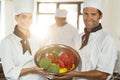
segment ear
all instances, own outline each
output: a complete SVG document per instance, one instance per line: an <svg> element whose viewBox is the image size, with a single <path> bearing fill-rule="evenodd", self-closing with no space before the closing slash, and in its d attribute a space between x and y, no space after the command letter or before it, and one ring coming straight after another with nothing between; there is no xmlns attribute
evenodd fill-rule
<svg viewBox="0 0 120 80"><path fill-rule="evenodd" d="M103 15L100 15L100 19L102 19Z"/></svg>
<svg viewBox="0 0 120 80"><path fill-rule="evenodd" d="M15 20L18 21L18 17L19 16L15 15Z"/></svg>
<svg viewBox="0 0 120 80"><path fill-rule="evenodd" d="M63 19L66 20L66 17Z"/></svg>

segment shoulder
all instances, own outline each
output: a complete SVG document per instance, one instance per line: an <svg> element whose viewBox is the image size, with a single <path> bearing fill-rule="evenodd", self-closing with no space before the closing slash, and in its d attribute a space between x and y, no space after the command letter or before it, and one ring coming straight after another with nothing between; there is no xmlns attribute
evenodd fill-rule
<svg viewBox="0 0 120 80"><path fill-rule="evenodd" d="M14 34L10 34L8 35L4 38L3 38L1 42L4 42L9 41L15 38L15 35Z"/></svg>
<svg viewBox="0 0 120 80"><path fill-rule="evenodd" d="M104 41L109 42L115 42L114 38L108 33L103 30L101 30L101 37L102 35L104 37Z"/></svg>
<svg viewBox="0 0 120 80"><path fill-rule="evenodd" d="M116 44L114 38L108 33L102 30L101 29L99 40L103 41L102 42L102 46L107 47L109 46L109 49L111 47L112 48L116 48Z"/></svg>
<svg viewBox="0 0 120 80"><path fill-rule="evenodd" d="M7 47L11 48L12 46L12 44L13 46L16 40L16 37L18 37L13 34L11 34L5 37L5 38L1 40L0 46L2 47L6 47L9 48Z"/></svg>
<svg viewBox="0 0 120 80"><path fill-rule="evenodd" d="M103 30L98 30L100 31L95 32L95 35L98 39L99 38L99 40L107 40L114 41L113 37L108 33L102 29ZM94 33L93 32L93 34L94 34ZM97 36L98 36L98 37L97 37Z"/></svg>
<svg viewBox="0 0 120 80"><path fill-rule="evenodd" d="M57 28L57 26L54 22L54 24L51 24L48 28L48 30L51 30Z"/></svg>
<svg viewBox="0 0 120 80"><path fill-rule="evenodd" d="M78 32L78 29L74 26L68 23L65 25L66 28L73 31Z"/></svg>
<svg viewBox="0 0 120 80"><path fill-rule="evenodd" d="M66 23L68 24L64 25L72 28L75 28L76 30L75 26L72 25L72 24Z"/></svg>
<svg viewBox="0 0 120 80"><path fill-rule="evenodd" d="M55 24L52 24L48 27L51 28L58 26L54 23Z"/></svg>
<svg viewBox="0 0 120 80"><path fill-rule="evenodd" d="M13 45L17 43L21 40L19 37L12 33L13 34L10 34L4 38L1 42L3 45L9 45L7 46L12 45Z"/></svg>

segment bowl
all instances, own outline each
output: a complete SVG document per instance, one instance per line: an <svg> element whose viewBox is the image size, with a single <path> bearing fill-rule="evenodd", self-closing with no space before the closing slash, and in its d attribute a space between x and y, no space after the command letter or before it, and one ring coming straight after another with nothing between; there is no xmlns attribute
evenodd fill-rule
<svg viewBox="0 0 120 80"><path fill-rule="evenodd" d="M58 75L62 74L75 70L79 63L80 65L81 61L81 60L79 55L77 51L71 47L65 45L59 44L50 44L52 45L48 45L41 48L36 52L34 59L35 63L38 67L43 68L43 70L48 72L49 74Z"/></svg>

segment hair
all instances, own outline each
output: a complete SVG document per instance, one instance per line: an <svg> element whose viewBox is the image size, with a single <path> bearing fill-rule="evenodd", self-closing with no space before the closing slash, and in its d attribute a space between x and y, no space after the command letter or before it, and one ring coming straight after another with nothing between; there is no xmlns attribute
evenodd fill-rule
<svg viewBox="0 0 120 80"><path fill-rule="evenodd" d="M102 15L103 13L98 9L97 9L99 14Z"/></svg>
<svg viewBox="0 0 120 80"><path fill-rule="evenodd" d="M102 15L103 13L98 9L97 9L99 14ZM84 12L84 9L83 10Z"/></svg>
<svg viewBox="0 0 120 80"><path fill-rule="evenodd" d="M15 16L19 17L21 15L19 14Z"/></svg>

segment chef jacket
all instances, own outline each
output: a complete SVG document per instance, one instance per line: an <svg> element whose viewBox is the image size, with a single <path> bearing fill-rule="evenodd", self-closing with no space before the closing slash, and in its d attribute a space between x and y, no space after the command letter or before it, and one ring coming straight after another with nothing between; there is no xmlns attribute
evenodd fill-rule
<svg viewBox="0 0 120 80"><path fill-rule="evenodd" d="M120 74L120 51L118 49L117 54L117 60L115 66L115 70L113 71Z"/></svg>
<svg viewBox="0 0 120 80"><path fill-rule="evenodd" d="M102 28L101 30L91 33L90 34L88 42L88 44L84 47L82 49L78 50L80 57L81 57L82 65L79 64L78 68L76 70L83 72L85 71L96 70L110 74L112 74L114 69L114 67L117 57L117 50L116 45L114 41L111 37L110 35L106 34L103 30ZM81 36L82 38L83 32L79 37L79 38L80 39L76 40L78 44L78 45L77 45L78 49L81 47L81 43L82 41ZM77 77L75 78L73 79L76 80L90 80L88 79L78 77L77 79ZM78 47L79 44L80 46Z"/></svg>
<svg viewBox="0 0 120 80"><path fill-rule="evenodd" d="M68 24L66 24L63 26L59 26L59 27L55 24L54 24L49 27L49 32L50 30L49 34L46 44L63 44L74 48L74 45L75 37L79 35L78 30L73 26L67 23Z"/></svg>
<svg viewBox="0 0 120 80"><path fill-rule="evenodd" d="M25 51L27 52L23 54L23 52L22 45L20 41L21 41L21 38L20 38L14 34L10 34L10 35L6 37L6 38L2 40L0 47L1 59L3 67L4 73L6 77L7 80L46 80L42 75L33 73L29 73L20 77L19 78L21 70L24 68L28 68L36 66L34 60L34 56L36 52L40 47L40 43L39 40L38 40L33 36L32 35L29 39L30 46L32 51L32 55L28 52L30 51Z"/></svg>

